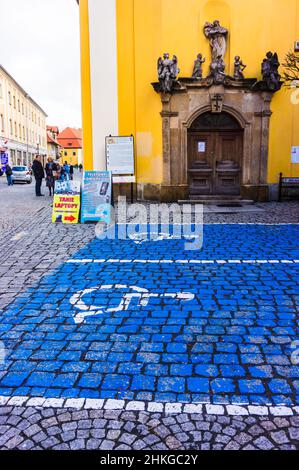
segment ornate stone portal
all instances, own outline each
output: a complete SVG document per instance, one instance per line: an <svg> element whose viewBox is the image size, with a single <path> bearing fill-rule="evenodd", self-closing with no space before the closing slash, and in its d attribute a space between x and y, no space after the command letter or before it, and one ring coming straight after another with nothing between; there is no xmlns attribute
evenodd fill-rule
<svg viewBox="0 0 299 470"><path fill-rule="evenodd" d="M173 78L171 87L166 94L160 81L152 84L156 92L161 93L162 107L163 155L163 181L159 192L161 201L169 202L178 200L215 198L220 199L231 197L264 201L268 200L268 189L267 178L269 131L271 112L270 106L273 94L281 85L278 70L279 62L276 54L268 54L263 63L263 80L245 79L243 73L245 66L238 55L235 60L234 78L225 74L224 57L228 32L216 21L205 25L204 32L211 42L212 58L209 77L202 78L201 64L197 63L199 72L191 78ZM177 59L174 55L177 71ZM200 54L197 59L203 60Z"/></svg>

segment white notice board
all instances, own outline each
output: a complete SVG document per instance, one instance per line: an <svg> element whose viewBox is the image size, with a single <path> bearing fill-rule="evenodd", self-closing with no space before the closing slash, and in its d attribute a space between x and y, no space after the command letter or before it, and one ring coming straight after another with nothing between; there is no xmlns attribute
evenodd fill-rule
<svg viewBox="0 0 299 470"><path fill-rule="evenodd" d="M134 149L134 137L132 136L125 137L119 136L110 136L106 138L106 150L107 170L111 171L112 175L135 175Z"/></svg>
<svg viewBox="0 0 299 470"><path fill-rule="evenodd" d="M291 163L295 164L299 164L299 146L293 146L292 149L292 158Z"/></svg>

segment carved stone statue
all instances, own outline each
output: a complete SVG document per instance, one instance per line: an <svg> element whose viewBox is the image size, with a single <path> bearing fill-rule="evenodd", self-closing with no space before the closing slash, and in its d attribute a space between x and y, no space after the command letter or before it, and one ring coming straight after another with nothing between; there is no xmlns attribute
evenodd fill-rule
<svg viewBox="0 0 299 470"><path fill-rule="evenodd" d="M203 74L203 70L202 65L205 63L206 59L202 57L204 56L202 54L198 54L197 57L197 58L194 63L194 67L193 71L192 78L197 79L202 79Z"/></svg>
<svg viewBox="0 0 299 470"><path fill-rule="evenodd" d="M278 70L280 65L277 53L268 52L265 59L263 60L262 67L262 73L263 79L267 84L268 88L271 90L276 91L280 89L280 83L281 77Z"/></svg>
<svg viewBox="0 0 299 470"><path fill-rule="evenodd" d="M216 62L220 56L224 62L225 52L226 54L227 43L228 29L221 26L219 21L216 20L212 23L207 22L204 27L204 31L205 35L210 41L212 52L212 62Z"/></svg>
<svg viewBox="0 0 299 470"><path fill-rule="evenodd" d="M160 57L158 60L158 78L160 83L161 89L164 93L171 93L174 83L177 79L177 77L180 71L178 67L178 58L174 55L171 61L170 56L167 52L163 55L163 59Z"/></svg>
<svg viewBox="0 0 299 470"><path fill-rule="evenodd" d="M213 77L215 82L218 83L222 83L224 80L226 76L225 73L225 64L221 56L219 55L216 60L217 61L213 61L210 67L210 77Z"/></svg>
<svg viewBox="0 0 299 470"><path fill-rule="evenodd" d="M244 64L243 63L239 55L235 57L234 68L234 78L237 80L244 80L245 77L244 76L243 72L247 66Z"/></svg>

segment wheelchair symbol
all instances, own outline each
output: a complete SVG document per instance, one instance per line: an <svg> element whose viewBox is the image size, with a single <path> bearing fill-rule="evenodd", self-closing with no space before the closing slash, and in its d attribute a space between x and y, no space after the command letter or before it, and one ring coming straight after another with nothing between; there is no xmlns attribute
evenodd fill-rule
<svg viewBox="0 0 299 470"><path fill-rule="evenodd" d="M166 240L168 241L171 240L194 240L198 238L198 235L193 234L191 235L178 235L160 232L161 233L155 232L151 232L150 234L147 232L140 232L142 233L138 233L129 235L129 238L137 245L149 242L158 242Z"/></svg>
<svg viewBox="0 0 299 470"><path fill-rule="evenodd" d="M71 297L70 303L80 311L74 315L74 323L79 324L84 323L86 318L92 316L109 313L115 313L115 312L128 310L131 303L134 298L138 299L137 307L145 307L148 305L151 298L157 298L172 299L182 301L190 301L194 299L195 295L191 293L167 293L163 294L157 293L151 293L146 289L137 286L119 285L104 285L97 287L83 290L78 292ZM111 308L106 308L103 306L87 305L84 301L84 296L99 291L109 291L113 292L116 290L129 290L130 292L123 294L120 302L118 306Z"/></svg>

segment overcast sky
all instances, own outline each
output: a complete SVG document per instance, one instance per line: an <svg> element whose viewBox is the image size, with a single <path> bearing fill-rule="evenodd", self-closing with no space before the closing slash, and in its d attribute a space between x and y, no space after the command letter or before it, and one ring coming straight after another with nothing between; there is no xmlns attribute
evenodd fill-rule
<svg viewBox="0 0 299 470"><path fill-rule="evenodd" d="M0 30L0 63L44 110L48 115L47 123L51 125L57 125L62 129L67 126L81 127L80 57L79 28L79 15L78 6L75 0L0 0L1 25Z"/></svg>

